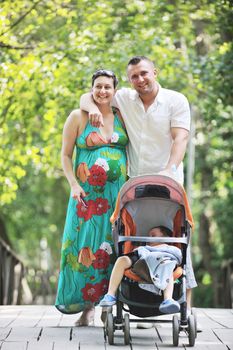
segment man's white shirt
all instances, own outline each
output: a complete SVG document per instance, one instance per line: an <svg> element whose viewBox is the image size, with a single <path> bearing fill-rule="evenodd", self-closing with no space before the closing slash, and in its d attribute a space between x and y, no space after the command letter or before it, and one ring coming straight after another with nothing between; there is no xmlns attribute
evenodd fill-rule
<svg viewBox="0 0 233 350"><path fill-rule="evenodd" d="M144 106L136 90L127 88L123 88L117 91L114 98L114 105L120 109L127 131L129 138L128 155L129 163L128 174L130 177L149 174L155 174L165 169L169 159L173 141L171 134L171 127L179 127L190 131L190 110L187 98L181 93L171 90L165 89L159 86L159 90L154 102L150 106L146 112ZM181 163L177 170L175 177L178 182L183 183L183 164Z"/></svg>

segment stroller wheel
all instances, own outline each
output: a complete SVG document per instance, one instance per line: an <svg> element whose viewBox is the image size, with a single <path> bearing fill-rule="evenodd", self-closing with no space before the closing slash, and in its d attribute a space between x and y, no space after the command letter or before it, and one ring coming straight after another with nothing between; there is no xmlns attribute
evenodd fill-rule
<svg viewBox="0 0 233 350"><path fill-rule="evenodd" d="M179 330L180 328L179 323L179 319L177 315L175 315L174 314L172 323L173 329L173 344L174 346L178 346L179 340Z"/></svg>
<svg viewBox="0 0 233 350"><path fill-rule="evenodd" d="M188 316L188 334L189 342L189 346L193 346L195 345L196 331L194 316L193 315L189 315L191 316Z"/></svg>
<svg viewBox="0 0 233 350"><path fill-rule="evenodd" d="M130 342L130 327L129 314L125 314L124 317L124 325L123 329L124 333L124 341L125 345L128 345Z"/></svg>
<svg viewBox="0 0 233 350"><path fill-rule="evenodd" d="M112 313L108 313L107 316L106 328L106 332L108 339L108 341L109 345L113 345L114 343L114 320L113 315Z"/></svg>
<svg viewBox="0 0 233 350"><path fill-rule="evenodd" d="M195 339L197 336L197 318L196 313L193 308L191 311L191 315L192 314L194 318L195 330Z"/></svg>

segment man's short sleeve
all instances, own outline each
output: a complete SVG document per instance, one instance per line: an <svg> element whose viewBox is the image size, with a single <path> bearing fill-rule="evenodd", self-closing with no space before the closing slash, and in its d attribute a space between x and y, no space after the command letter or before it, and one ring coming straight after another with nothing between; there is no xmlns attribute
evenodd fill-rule
<svg viewBox="0 0 233 350"><path fill-rule="evenodd" d="M117 90L116 94L114 96L113 101L113 105L118 108L120 109L120 106L122 102L127 101L128 101L128 99L130 95L130 93L132 90L128 88L122 88L118 90Z"/></svg>
<svg viewBox="0 0 233 350"><path fill-rule="evenodd" d="M190 130L190 124L191 120L189 103L188 102L187 98L183 95L179 93L178 92L176 98L173 99L171 107L171 127L178 127Z"/></svg>

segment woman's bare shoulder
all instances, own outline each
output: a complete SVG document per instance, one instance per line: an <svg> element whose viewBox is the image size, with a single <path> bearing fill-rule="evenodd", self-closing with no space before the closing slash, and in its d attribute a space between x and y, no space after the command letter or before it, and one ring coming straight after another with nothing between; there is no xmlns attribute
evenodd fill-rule
<svg viewBox="0 0 233 350"><path fill-rule="evenodd" d="M71 122L78 123L78 124L84 121L88 120L88 114L84 111L80 109L74 109L76 110L72 110L68 116L68 118Z"/></svg>
<svg viewBox="0 0 233 350"><path fill-rule="evenodd" d="M68 118L76 120L75 119L82 117L81 116L81 110L79 109L74 109L76 110L72 110L68 116Z"/></svg>
<svg viewBox="0 0 233 350"><path fill-rule="evenodd" d="M74 109L69 115L67 119L67 121L71 128L77 129L77 136L79 136L82 132L87 124L89 119L88 117L88 113L80 109Z"/></svg>

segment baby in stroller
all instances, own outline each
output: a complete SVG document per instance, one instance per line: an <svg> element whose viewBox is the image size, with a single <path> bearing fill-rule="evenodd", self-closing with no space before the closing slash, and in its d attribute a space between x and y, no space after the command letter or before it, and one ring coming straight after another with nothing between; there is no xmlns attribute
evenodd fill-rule
<svg viewBox="0 0 233 350"><path fill-rule="evenodd" d="M135 273L140 273L139 263L143 258L146 263L143 267L147 269L147 275L150 281L154 286L154 292L160 295L162 290L163 294L163 301L159 307L159 312L166 314L178 313L180 309L180 304L172 298L174 285L173 272L174 268L178 265L181 264L182 258L181 250L174 246L169 246L168 244L156 242L150 242L148 245L135 248L133 252L119 257L118 258L115 264L111 276L108 291L98 305L102 307L109 307L116 304L116 293L119 286L124 275L125 270L132 268ZM164 226L158 226L151 229L148 233L149 237L171 237L172 233L170 229ZM160 265L163 264L163 270L160 275L158 265ZM143 286L141 287L147 289Z"/></svg>
<svg viewBox="0 0 233 350"><path fill-rule="evenodd" d="M188 314L188 303L186 291L187 287L186 276L191 280L189 257L189 245L193 224L192 215L184 189L175 181L168 177L160 175L145 175L129 179L120 190L115 210L111 218L113 226L112 232L116 253L119 257L114 267L110 281L108 292L100 302L100 306L105 307L106 318L104 322L104 328L110 345L114 344L114 331L123 330L125 346L130 343L130 323L137 322L139 316L140 322L151 323L172 322L173 345L178 347L179 339L179 332L184 331L188 336L190 346L194 346L196 337L197 323L195 313ZM173 314L172 319L156 318L163 314ZM137 319L129 317L130 315L138 317ZM111 306L117 304L113 311Z"/></svg>

